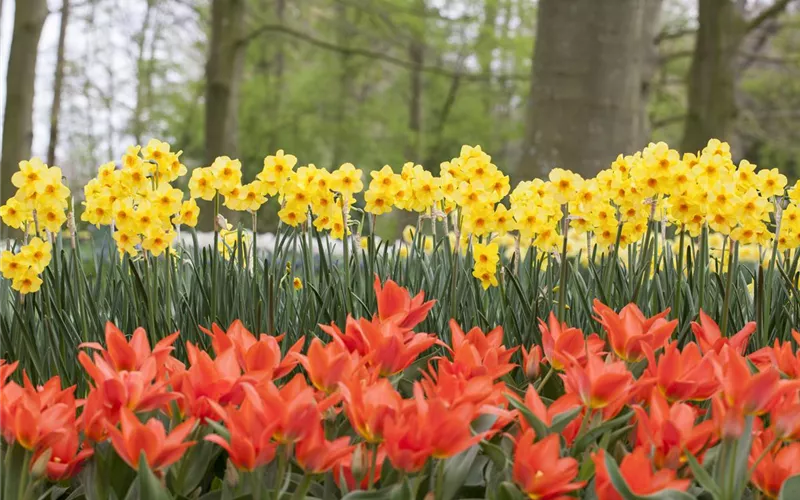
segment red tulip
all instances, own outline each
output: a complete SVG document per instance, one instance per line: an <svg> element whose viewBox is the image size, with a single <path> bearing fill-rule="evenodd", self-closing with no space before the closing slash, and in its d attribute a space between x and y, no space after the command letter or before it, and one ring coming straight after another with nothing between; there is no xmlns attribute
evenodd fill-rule
<svg viewBox="0 0 800 500"><path fill-rule="evenodd" d="M719 389L719 382L714 371L713 352L707 352L704 357L695 343L691 342L681 350L677 348L677 342L673 342L666 347L662 356L656 361L652 349L645 349L649 363L648 370L643 378L652 377L658 390L670 401L700 401L708 399Z"/></svg>
<svg viewBox="0 0 800 500"><path fill-rule="evenodd" d="M312 432L302 440L298 442L295 448L295 457L299 466L308 474L321 474L327 472L346 456L349 456L353 452L354 447L350 445L348 437L343 437L330 441L325 438L322 426L320 425Z"/></svg>
<svg viewBox="0 0 800 500"><path fill-rule="evenodd" d="M294 355L306 371L313 385L319 390L329 394L335 391L338 387L339 382L350 377L358 363L341 344L334 342L324 345L318 338L314 338L311 343L306 355L298 353Z"/></svg>
<svg viewBox="0 0 800 500"><path fill-rule="evenodd" d="M684 403L675 403L671 407L659 392L653 391L648 413L640 406L633 406L637 416L637 446L644 446L651 451L654 465L658 468L667 468L678 470L685 462L684 449L696 457L714 441L714 424L710 419L697 423L698 417L698 410Z"/></svg>
<svg viewBox="0 0 800 500"><path fill-rule="evenodd" d="M239 403L243 397L241 368L236 359L236 351L232 349L225 350L213 360L207 353L195 347L192 343L187 343L187 351L190 367L173 380L173 385L184 396L179 405L186 414L196 417L202 421L208 418L216 419L217 415L210 405L209 400L225 407L228 403Z"/></svg>
<svg viewBox="0 0 800 500"><path fill-rule="evenodd" d="M522 357L523 361L521 366L526 377L530 381L536 380L540 374L540 366L542 362L543 351L541 346L535 345L528 350L522 345Z"/></svg>
<svg viewBox="0 0 800 500"><path fill-rule="evenodd" d="M93 455L94 450L90 448L81 448L78 433L74 427L67 426L52 434L40 445L39 449L30 462L35 463L48 452L50 453L46 466L45 473L50 481L62 481L73 477L78 471L83 462Z"/></svg>
<svg viewBox="0 0 800 500"><path fill-rule="evenodd" d="M559 436L552 434L535 443L535 432L531 429L527 429L517 440L512 474L514 482L531 498L539 500L546 500L566 498L568 493L579 490L584 486L585 482L574 482L578 472L578 462L573 458L561 458Z"/></svg>
<svg viewBox="0 0 800 500"><path fill-rule="evenodd" d="M399 393L394 389L389 381L385 379L379 379L373 383L364 385L359 377L341 382L340 387L344 402L344 410L354 430L369 443L376 443L383 440L383 433L387 420L400 410L403 400Z"/></svg>
<svg viewBox="0 0 800 500"><path fill-rule="evenodd" d="M407 289L401 287L391 280L387 280L383 288L377 275L375 275L374 288L377 300L378 312L377 317L381 323L391 322L401 329L406 331L411 330L425 319L430 309L434 306L436 301L424 302L424 292L421 292L412 299Z"/></svg>
<svg viewBox="0 0 800 500"><path fill-rule="evenodd" d="M754 439L750 452L749 465L752 469L755 464L755 469L751 478L751 483L759 489L763 495L771 499L777 499L783 484L788 478L800 474L800 443L794 442L783 447L777 446L766 453L758 464L754 462L763 454L765 443L770 440L762 437Z"/></svg>
<svg viewBox="0 0 800 500"><path fill-rule="evenodd" d="M772 365L783 374L792 379L796 379L800 378L800 351L795 351L792 345L791 341L780 342L776 339L773 347L764 347L751 354L748 358L754 363L759 370L763 370ZM800 344L800 333L793 329L792 335L796 343Z"/></svg>
<svg viewBox="0 0 800 500"><path fill-rule="evenodd" d="M126 339L124 334L112 322L107 322L105 328L106 350L99 343L91 342L82 343L78 347L84 347L99 351L103 359L116 371L131 371L140 370L145 362L152 356L155 360L157 368L163 366L173 349L172 345L179 333L174 333L160 340L152 351L145 330L140 327L135 330L129 343Z"/></svg>
<svg viewBox="0 0 800 500"><path fill-rule="evenodd" d="M368 367L377 371L380 376L391 376L404 370L414 362L420 354L436 343L436 339L433 335L423 334L413 334L406 336L392 323L377 324L361 319L359 324L368 345L369 350L365 357L365 362Z"/></svg>
<svg viewBox="0 0 800 500"><path fill-rule="evenodd" d="M439 371L448 371L462 374L467 378L489 375L494 379L500 378L511 371L516 365L509 361L517 348L507 349L502 345L503 331L500 326L485 335L477 326L465 334L454 320L450 320L450 327L452 334L452 361L445 358L439 358Z"/></svg>
<svg viewBox="0 0 800 500"><path fill-rule="evenodd" d="M110 437L112 445L119 456L134 470L138 470L140 457L143 452L149 467L155 471L161 471L180 459L186 449L193 445L194 441L184 441L194 428L196 420L191 418L180 424L167 434L161 421L156 418L149 419L146 424L141 423L133 412L126 408L121 411L121 431L114 426L109 425L107 431Z"/></svg>
<svg viewBox="0 0 800 500"><path fill-rule="evenodd" d="M676 472L671 469L664 469L653 472L653 467L647 456L646 448L638 447L623 458L619 468L622 475L631 491L635 494L643 496L657 493L666 489L686 491L690 484L690 480L676 479ZM618 493L611 482L605 463L606 450L601 449L592 455L592 459L595 465L595 491L598 500L622 500L622 496Z"/></svg>
<svg viewBox="0 0 800 500"><path fill-rule="evenodd" d="M646 318L638 307L632 303L624 307L619 314L595 299L594 304L594 311L598 316L596 320L603 326L607 333L609 342L614 352L619 358L628 362L635 362L644 358L646 345L653 350L657 350L665 345L677 325L677 320L668 321L663 318L669 313L668 309L650 318Z"/></svg>
<svg viewBox="0 0 800 500"><path fill-rule="evenodd" d="M702 351L706 353L712 351L720 353L725 345L730 346L738 355L743 355L747 345L750 336L756 328L756 322L750 322L745 325L742 330L729 338L723 337L718 325L707 315L701 309L699 315L700 323L692 322L691 327L697 341Z"/></svg>
<svg viewBox="0 0 800 500"><path fill-rule="evenodd" d="M547 323L540 319L539 326L542 337L542 344L545 357L553 368L560 371L564 370L565 366L570 363L569 357L573 358L580 364L585 364L587 354L596 354L602 351L605 344L597 335L593 334L586 338L580 329L568 327L565 323L560 323L552 311Z"/></svg>
<svg viewBox="0 0 800 500"><path fill-rule="evenodd" d="M628 392L632 386L633 376L627 369L623 361L605 362L597 355L591 354L587 358L585 368L574 361L566 368L565 374L561 375L567 393L575 394L586 407L592 409L604 409L608 407L617 409L624 405Z"/></svg>
<svg viewBox="0 0 800 500"><path fill-rule="evenodd" d="M265 413L258 414L252 400L258 401L258 396L253 397L246 397L239 408L229 406L224 409L212 401L210 403L224 423L229 432L229 440L215 434L206 436L205 440L215 443L227 451L230 462L240 470L251 471L272 461L276 453L277 443L272 440L277 425L277 421L271 420Z"/></svg>
<svg viewBox="0 0 800 500"><path fill-rule="evenodd" d="M286 444L293 443L306 438L321 423L322 404L318 405L315 395L315 391L307 384L302 374L297 374L287 383L279 388L269 381L260 384L256 389L264 408L261 411L277 424L273 438L280 443ZM245 391L251 391L246 386Z"/></svg>

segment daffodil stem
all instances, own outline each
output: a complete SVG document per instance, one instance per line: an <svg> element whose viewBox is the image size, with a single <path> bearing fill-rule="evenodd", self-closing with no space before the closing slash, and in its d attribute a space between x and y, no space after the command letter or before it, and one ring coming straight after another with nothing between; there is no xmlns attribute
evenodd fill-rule
<svg viewBox="0 0 800 500"><path fill-rule="evenodd" d="M148 326L149 328L148 335L150 339L151 345L155 345L156 341L155 336L155 296L156 286L153 279L153 274L150 263L151 254L147 251L144 252L145 272L145 278L149 287L148 298Z"/></svg>
<svg viewBox="0 0 800 500"><path fill-rule="evenodd" d="M350 270L349 247L348 224L348 214L349 210L348 201L343 195L342 212L342 219L344 228L342 238L344 269L344 281L343 285L344 299L346 314L351 314L353 309L351 304L350 287Z"/></svg>
<svg viewBox="0 0 800 500"><path fill-rule="evenodd" d="M213 203L213 246L211 250L211 287L210 291L211 299L211 315L210 320L212 324L216 322L217 302L217 271L218 249L219 229L217 226L217 220L219 212L219 193L216 192Z"/></svg>
<svg viewBox="0 0 800 500"><path fill-rule="evenodd" d="M252 221L253 241L251 251L251 257L252 267L251 272L253 303L254 323L253 327L255 328L256 332L260 331L260 327L257 323L259 316L258 312L260 308L259 301L258 284L259 280L257 271L258 267L257 244L258 227L257 226L257 211L252 211Z"/></svg>
<svg viewBox="0 0 800 500"><path fill-rule="evenodd" d="M673 305L676 319L680 320L682 297L682 291L681 287L683 278L684 243L685 241L685 224L681 225L679 240L679 248L677 264L677 270L676 285L674 297L674 303Z"/></svg>
<svg viewBox="0 0 800 500"><path fill-rule="evenodd" d="M735 273L736 261L737 242L732 240L731 239L728 258L728 263L727 276L721 315L722 315L720 329L722 337L726 337L727 335L728 320L729 316L729 307L730 297L734 273Z"/></svg>
<svg viewBox="0 0 800 500"><path fill-rule="evenodd" d="M569 222L568 211L569 207L566 202L562 207L563 215L563 221L562 232L563 240L561 256L561 264L559 285L559 295L558 316L559 322L564 322L566 313L566 286L568 265L567 252L568 236Z"/></svg>

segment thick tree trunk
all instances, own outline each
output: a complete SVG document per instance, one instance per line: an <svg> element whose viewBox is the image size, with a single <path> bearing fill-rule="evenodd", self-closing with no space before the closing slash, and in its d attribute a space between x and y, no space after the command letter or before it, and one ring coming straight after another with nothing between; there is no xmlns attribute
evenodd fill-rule
<svg viewBox="0 0 800 500"><path fill-rule="evenodd" d="M2 158L0 162L0 202L4 202L14 194L15 189L11 182L11 177L18 167L18 162L30 158L33 133L32 120L36 62L38 53L38 45L42 29L48 12L46 0L26 0L16 2L12 43L10 49L6 85L6 99L2 145Z"/></svg>
<svg viewBox="0 0 800 500"><path fill-rule="evenodd" d="M640 115L643 104L641 100L643 25L654 20L645 18L645 2L641 0L598 1L594 0L540 0L526 131L519 173L539 176L555 166L565 168L590 176L607 167L620 152L632 152L643 145L638 143Z"/></svg>
<svg viewBox="0 0 800 500"><path fill-rule="evenodd" d="M244 28L245 0L212 0L211 33L208 59L206 67L206 120L205 125L206 161L210 164L218 156L225 155L233 157L238 156L238 115L239 95L245 51L245 45L241 40Z"/></svg>
<svg viewBox="0 0 800 500"><path fill-rule="evenodd" d="M735 142L734 125L737 112L736 99L736 88L741 69L738 55L746 36L783 12L791 0L775 0L749 20L745 18L744 3L739 0L698 0L698 17L699 23L688 80L688 98L687 113L681 147L683 151L694 152L702 149L710 138ZM771 36L768 31L762 34L765 38Z"/></svg>
<svg viewBox="0 0 800 500"><path fill-rule="evenodd" d="M338 97L335 107L335 134L333 148L332 161L334 168L343 162L349 128L347 121L349 100L353 93L353 80L351 58L350 53L342 51L339 56L340 62L338 88ZM350 32L347 3L343 2L336 2L336 12L338 25L336 34L337 42L341 47L349 47Z"/></svg>
<svg viewBox="0 0 800 500"><path fill-rule="evenodd" d="M151 21L155 4L155 0L147 0L145 13L141 28L139 32L136 36L137 48L136 73L137 78L135 107L132 118L132 131L137 144L142 144L143 140L145 118L144 116L145 101L148 94L150 75L149 67L146 63L146 57L147 35Z"/></svg>
<svg viewBox="0 0 800 500"><path fill-rule="evenodd" d="M408 48L409 59L414 65L409 75L410 79L409 120L409 139L406 149L406 158L410 161L419 162L423 161L423 80L422 69L424 65L425 45L424 36L425 32L424 24L418 29L413 29L411 33L412 39ZM416 7L422 20L426 11L426 0L417 0Z"/></svg>
<svg viewBox="0 0 800 500"><path fill-rule="evenodd" d="M681 146L683 151L696 152L704 147L708 140L713 137L723 140L731 139L733 125L736 113L735 94L737 54L745 34L746 23L732 0L698 0L699 26L695 43L693 56L688 78L688 99L687 114Z"/></svg>
<svg viewBox="0 0 800 500"><path fill-rule="evenodd" d="M651 125L647 107L652 91L652 81L658 69L659 65L656 38L658 31L658 22L663 4L663 0L646 0L643 16L644 22L642 26L642 42L641 46L643 51L642 58L641 102L638 126L639 134L636 144L644 144L650 141L651 135Z"/></svg>
<svg viewBox="0 0 800 500"><path fill-rule="evenodd" d="M54 73L53 96L50 118L50 129L47 160L47 164L52 166L57 162L55 157L58 140L59 120L63 87L65 59L65 45L67 28L69 21L70 0L63 0L61 12L60 28L57 49L57 58Z"/></svg>

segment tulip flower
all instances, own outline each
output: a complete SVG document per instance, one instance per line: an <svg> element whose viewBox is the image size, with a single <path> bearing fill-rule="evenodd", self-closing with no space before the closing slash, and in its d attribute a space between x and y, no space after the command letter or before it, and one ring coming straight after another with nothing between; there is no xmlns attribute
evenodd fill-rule
<svg viewBox="0 0 800 500"><path fill-rule="evenodd" d="M414 334L407 336L392 323L377 324L361 319L359 324L367 343L369 350L365 357L366 366L375 370L382 376L391 376L404 370L414 362L419 355L436 343L436 337L426 334Z"/></svg>
<svg viewBox="0 0 800 500"><path fill-rule="evenodd" d="M800 443L796 442L784 446L771 449L764 454L765 446L762 439L754 439L749 458L749 468L755 466L750 482L766 497L772 499L778 498L783 484L790 477L800 474ZM760 456L762 460L756 462Z"/></svg>
<svg viewBox="0 0 800 500"><path fill-rule="evenodd" d="M637 416L636 439L637 446L645 446L651 450L654 465L658 468L669 468L677 470L685 463L684 449L696 457L715 440L714 424L710 419L697 423L699 410L685 403L676 403L670 406L664 396L654 390L651 399L648 413L640 406L633 406Z"/></svg>
<svg viewBox="0 0 800 500"><path fill-rule="evenodd" d="M697 341L702 351L705 353L712 351L720 353L724 346L730 346L736 354L743 355L747 345L750 336L756 328L756 322L748 322L739 332L730 337L723 337L718 325L701 309L699 313L700 323L692 322L691 327Z"/></svg>
<svg viewBox="0 0 800 500"><path fill-rule="evenodd" d="M686 491L690 485L690 481L686 479L677 479L675 470L669 469L662 469L654 472L645 448L639 446L623 458L619 468L620 472L628 487L634 494L644 496L657 493L666 489ZM601 449L591 456L595 466L595 492L598 500L622 500L622 496L618 493L611 482L605 462L606 456L606 451Z"/></svg>
<svg viewBox="0 0 800 500"><path fill-rule="evenodd" d="M105 338L107 349L95 342L80 343L79 347L84 347L98 351L106 362L117 371L131 371L140 370L147 359L154 356L157 367L163 366L173 349L172 345L178 336L178 331L160 340L151 352L147 334L143 328L136 328L129 343L124 335L112 322L107 322L105 328Z"/></svg>
<svg viewBox="0 0 800 500"><path fill-rule="evenodd" d="M400 410L403 401L401 396L386 379L379 379L374 383L364 386L359 378L354 378L340 383L340 388L344 402L344 410L354 430L369 443L376 443L382 441L384 430L387 420Z"/></svg>
<svg viewBox="0 0 800 500"><path fill-rule="evenodd" d="M541 398L533 386L529 385L523 400L524 405L543 423L547 426L551 426L555 417L581 406L581 402L575 394L565 394L552 403L549 407L545 406ZM579 430L581 418L577 416L561 431L561 435L565 440L568 445L572 443ZM523 433L530 429L530 425L525 418L519 418L520 431Z"/></svg>
<svg viewBox="0 0 800 500"><path fill-rule="evenodd" d="M230 405L224 409L212 400L210 404L222 420L229 432L229 440L215 434L207 435L204 440L215 443L225 449L232 464L240 470L251 471L272 461L276 453L277 445L272 439L278 423L271 420L266 416L257 414L256 407L247 397L238 409Z"/></svg>
<svg viewBox="0 0 800 500"><path fill-rule="evenodd" d="M377 319L382 323L391 322L404 331L411 330L425 319L429 311L435 304L435 300L424 302L425 292L421 292L412 299L407 289L400 287L395 281L387 280L383 288L376 274L374 284L378 310Z"/></svg>
<svg viewBox="0 0 800 500"><path fill-rule="evenodd" d="M561 458L559 436L552 434L535 443L535 432L529 429L517 439L512 472L513 481L531 498L544 500L561 499L569 493L580 489L584 486L585 482L574 482L578 472L578 462L573 458Z"/></svg>
<svg viewBox="0 0 800 500"><path fill-rule="evenodd" d="M604 362L597 354L591 354L587 357L585 367L574 360L566 367L565 374L561 375L567 393L575 394L579 398L583 405L590 409L620 408L625 402L625 397L632 386L633 376L627 369L623 361Z"/></svg>
<svg viewBox="0 0 800 500"><path fill-rule="evenodd" d="M713 351L702 355L698 346L691 341L681 350L677 347L677 342L673 342L666 347L662 356L655 362L655 355L652 349L645 349L649 364L648 370L642 378L653 377L656 387L670 402L679 401L700 401L708 399L719 389L719 382L714 371Z"/></svg>
<svg viewBox="0 0 800 500"><path fill-rule="evenodd" d="M677 325L677 320L668 321L663 318L669 313L668 309L650 318L646 318L638 307L632 303L624 307L619 314L595 299L593 304L595 313L598 315L595 319L603 326L608 335L608 339L614 353L621 359L627 362L635 362L645 358L645 345L653 350L657 350L665 345Z"/></svg>
<svg viewBox="0 0 800 500"><path fill-rule="evenodd" d="M522 355L522 363L521 367L526 377L530 381L534 381L540 376L540 366L542 362L542 358L543 354L541 346L535 345L528 350L523 346L521 347Z"/></svg>
<svg viewBox="0 0 800 500"><path fill-rule="evenodd" d="M177 426L168 434L160 420L152 418L143 424L130 409L124 408L121 413L121 430L110 424L107 430L113 447L119 456L134 470L138 470L140 456L144 454L148 466L155 471L162 471L181 458L186 449L193 445L194 441L184 441L195 426L196 419L190 418Z"/></svg>
<svg viewBox="0 0 800 500"><path fill-rule="evenodd" d="M766 346L753 353L748 357L759 370L763 370L770 366L773 366L790 379L796 379L800 378L800 351L795 351L790 340L782 343L776 339L773 347ZM796 343L800 344L800 333L793 329L792 335Z"/></svg>
<svg viewBox="0 0 800 500"><path fill-rule="evenodd" d="M190 343L186 343L190 367L173 380L173 385L183 396L180 405L186 414L196 417L202 421L208 418L214 419L218 417L209 404L212 401L223 406L231 402L239 403L243 397L241 387L242 381L241 370L236 358L236 352L232 349L226 350L213 359L205 352Z"/></svg>
<svg viewBox="0 0 800 500"><path fill-rule="evenodd" d="M441 358L440 370L462 373L468 378L490 374L493 379L497 379L510 372L516 366L509 361L517 348L507 349L502 345L503 335L502 327L498 327L486 334L477 326L465 334L454 320L450 320L450 326L452 337L452 349L447 346L452 355L452 362L445 358Z"/></svg>
<svg viewBox="0 0 800 500"><path fill-rule="evenodd" d="M339 382L350 377L358 363L341 344L334 342L324 345L318 338L314 338L311 343L306 355L296 353L294 355L306 371L313 385L319 390L329 394L335 391L338 387Z"/></svg>
<svg viewBox="0 0 800 500"><path fill-rule="evenodd" d="M567 327L565 323L560 323L552 311L547 323L539 319L539 326L542 337L542 345L545 357L555 370L563 371L566 365L570 362L568 356L573 358L582 365L586 360L587 353L600 353L606 344L598 336L593 334L586 338L580 329Z"/></svg>
<svg viewBox="0 0 800 500"><path fill-rule="evenodd" d="M285 385L278 387L270 381L259 385L256 389L264 408L262 412L272 421L276 423L274 439L280 443L285 444L293 443L306 438L321 423L321 412L325 409L315 400L315 391L306 382L302 374L297 374ZM244 391L253 394L249 386L245 386ZM252 395L251 400L256 401Z"/></svg>
<svg viewBox="0 0 800 500"><path fill-rule="evenodd" d="M327 440L324 436L324 432L321 425L302 440L298 442L295 448L295 455L298 465L308 474L321 474L326 472L332 468L341 460L352 453L354 447L349 444L349 438L345 437L339 438L332 441Z"/></svg>
<svg viewBox="0 0 800 500"><path fill-rule="evenodd" d="M349 315L346 320L345 331L343 332L333 323L330 325L319 325L321 330L325 333L331 336L333 342L341 344L345 349L351 353L356 353L362 357L366 356L369 352L369 345L365 336L357 321Z"/></svg>
<svg viewBox="0 0 800 500"><path fill-rule="evenodd" d="M33 456L32 463L34 463L48 452L49 456L46 466L45 473L50 481L62 481L74 477L80 467L95 451L90 448L81 448L77 428L70 426L65 426L64 428L50 435L39 447L39 451Z"/></svg>
<svg viewBox="0 0 800 500"><path fill-rule="evenodd" d="M362 442L354 447L353 452L341 458L333 468L333 477L335 482L340 489L344 486L349 490L361 489L365 490L369 488L369 474L372 462L373 449ZM376 466L372 478L374 483L379 481L383 465L386 459L386 450L382 447L378 447L377 456L375 462Z"/></svg>

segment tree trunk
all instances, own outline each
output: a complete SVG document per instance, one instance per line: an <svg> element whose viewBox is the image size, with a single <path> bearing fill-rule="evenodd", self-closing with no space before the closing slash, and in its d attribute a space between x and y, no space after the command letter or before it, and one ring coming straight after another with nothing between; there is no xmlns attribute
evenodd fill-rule
<svg viewBox="0 0 800 500"><path fill-rule="evenodd" d="M640 147L638 125L643 104L641 100L643 25L653 20L644 18L645 3L640 0L599 1L595 0L539 0L537 27L525 139L519 173L539 176L555 167L570 169L586 176L592 176L609 165L619 153L630 152Z"/></svg>
<svg viewBox="0 0 800 500"><path fill-rule="evenodd" d="M33 104L35 85L35 73L39 39L48 12L46 0L24 0L16 3L12 43L10 49L6 85L6 99L2 145L2 158L0 162L0 202L4 202L14 194L15 189L11 182L12 173L17 170L19 161L30 159L33 134L32 124Z"/></svg>
<svg viewBox="0 0 800 500"><path fill-rule="evenodd" d="M52 166L57 162L55 157L58 140L59 118L63 88L65 57L65 45L66 35L69 18L70 0L63 0L61 12L60 28L57 49L57 56L54 75L53 96L50 119L50 130L47 159L47 164Z"/></svg>
<svg viewBox="0 0 800 500"><path fill-rule="evenodd" d="M410 135L406 150L406 159L410 161L419 162L423 160L422 156L423 146L422 142L423 134L423 81L422 68L424 64L424 24L421 29L412 29L412 38L408 49L409 59L414 65L409 75L410 79L409 120L408 124ZM421 19L424 19L426 8L425 0L417 0L417 7Z"/></svg>
<svg viewBox="0 0 800 500"><path fill-rule="evenodd" d="M735 102L736 58L745 33L745 22L732 0L698 0L699 24L688 79L688 99L687 114L681 146L682 150L688 152L696 152L703 148L710 138L715 137L725 141L731 139L732 128L736 112Z"/></svg>
<svg viewBox="0 0 800 500"><path fill-rule="evenodd" d="M345 142L350 128L347 123L349 98L353 93L353 77L351 67L351 56L349 52L342 51L339 56L340 61L338 89L338 97L335 109L335 133L332 163L334 168L339 166L343 159L346 148ZM337 2L336 11L338 25L336 34L337 42L341 47L348 48L350 44L351 31L349 25L347 4L343 2Z"/></svg>
<svg viewBox="0 0 800 500"><path fill-rule="evenodd" d="M642 42L641 46L643 51L642 58L641 102L638 126L639 135L636 144L645 144L649 142L651 137L651 125L648 112L648 104L652 91L652 82L658 70L659 64L656 40L656 36L658 32L658 22L662 8L663 0L646 0L644 8L643 19L650 21L642 23Z"/></svg>
<svg viewBox="0 0 800 500"><path fill-rule="evenodd" d="M155 0L147 0L145 13L141 28L139 32L136 36L137 49L136 72L137 81L136 88L136 98L134 110L132 118L132 133L137 144L142 144L144 131L144 112L146 96L148 91L150 76L149 66L145 62L146 55L147 35L152 17Z"/></svg>
<svg viewBox="0 0 800 500"><path fill-rule="evenodd" d="M736 87L740 71L738 54L746 36L784 11L791 0L775 0L749 20L745 19L744 3L739 0L698 0L698 16L699 24L688 79L688 98L687 113L681 147L683 151L694 152L701 150L710 138L717 138L721 140L734 141L734 124L736 116Z"/></svg>
<svg viewBox="0 0 800 500"><path fill-rule="evenodd" d="M238 116L239 94L245 50L245 45L240 39L244 30L245 0L212 0L211 33L206 71L206 106L205 119L206 160L209 165L218 156L227 155L235 158L238 154Z"/></svg>

